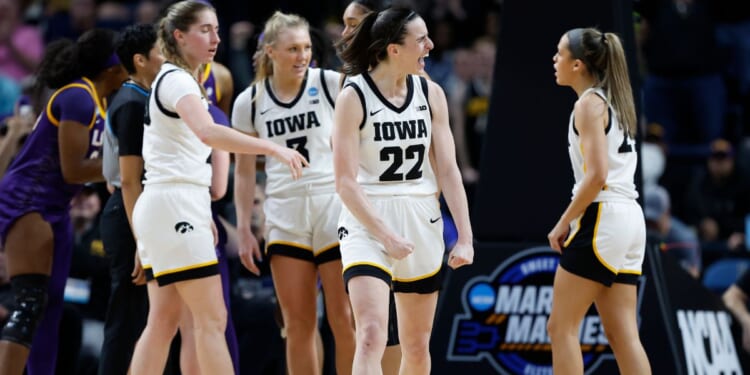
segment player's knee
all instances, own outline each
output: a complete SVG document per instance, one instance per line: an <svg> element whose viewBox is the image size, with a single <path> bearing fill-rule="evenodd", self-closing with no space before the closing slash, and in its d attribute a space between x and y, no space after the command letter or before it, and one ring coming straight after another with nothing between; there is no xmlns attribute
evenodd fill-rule
<svg viewBox="0 0 750 375"><path fill-rule="evenodd" d="M25 274L16 276L11 279L11 285L15 298L15 305L11 311L9 319L2 331L1 339L17 343L26 347L30 347L39 322L42 318L47 305L48 295L47 296L49 276L41 274Z"/></svg>
<svg viewBox="0 0 750 375"><path fill-rule="evenodd" d="M384 326L376 322L366 320L363 322L357 324L357 345L364 349L373 348L384 348L387 340L387 330Z"/></svg>

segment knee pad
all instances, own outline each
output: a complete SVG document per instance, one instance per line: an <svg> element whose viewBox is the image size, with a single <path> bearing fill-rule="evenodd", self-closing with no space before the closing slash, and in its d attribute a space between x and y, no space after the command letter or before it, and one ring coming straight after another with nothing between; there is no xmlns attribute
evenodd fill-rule
<svg viewBox="0 0 750 375"><path fill-rule="evenodd" d="M31 347L32 340L39 322L42 317L47 304L48 294L47 296L49 276L41 274L25 274L11 277L11 286L15 299L15 304L10 312L10 316L0 336L0 339L10 341L27 347Z"/></svg>

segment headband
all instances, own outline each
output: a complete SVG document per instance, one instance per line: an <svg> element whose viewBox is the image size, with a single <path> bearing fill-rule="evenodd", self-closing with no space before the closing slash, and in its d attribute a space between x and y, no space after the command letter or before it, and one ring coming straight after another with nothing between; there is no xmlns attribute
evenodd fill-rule
<svg viewBox="0 0 750 375"><path fill-rule="evenodd" d="M104 70L117 65L121 64L121 62L118 56L114 51L109 57L102 65L102 70Z"/></svg>

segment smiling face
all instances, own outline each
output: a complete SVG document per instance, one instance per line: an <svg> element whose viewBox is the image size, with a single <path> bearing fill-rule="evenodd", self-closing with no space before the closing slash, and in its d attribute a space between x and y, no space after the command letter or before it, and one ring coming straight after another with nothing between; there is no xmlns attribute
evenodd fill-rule
<svg viewBox="0 0 750 375"><path fill-rule="evenodd" d="M285 77L292 77L303 78L307 70L312 54L312 44L308 29L303 27L294 27L281 30L273 43L265 46L266 53L273 63L273 70L274 74L279 74Z"/></svg>
<svg viewBox="0 0 750 375"><path fill-rule="evenodd" d="M220 39L218 34L219 28L217 18L215 12L209 9L205 9L196 14L196 22L190 25L187 31L175 30L174 35L180 47L181 53L186 61L192 68L196 68L202 64L210 63L213 59L216 53Z"/></svg>
<svg viewBox="0 0 750 375"><path fill-rule="evenodd" d="M553 66L555 70L556 82L558 85L565 86L571 86L573 79L573 75L574 69L576 69L578 64L578 60L574 58L568 46L569 44L567 34L562 36L557 46L557 51L553 57Z"/></svg>
<svg viewBox="0 0 750 375"><path fill-rule="evenodd" d="M406 35L405 33L402 45L396 45L397 55L389 54L391 58L397 58L400 64L408 74L419 74L424 71L425 63L425 58L434 47L433 41L429 38L427 28L424 20L420 17L416 17L410 21L405 25Z"/></svg>

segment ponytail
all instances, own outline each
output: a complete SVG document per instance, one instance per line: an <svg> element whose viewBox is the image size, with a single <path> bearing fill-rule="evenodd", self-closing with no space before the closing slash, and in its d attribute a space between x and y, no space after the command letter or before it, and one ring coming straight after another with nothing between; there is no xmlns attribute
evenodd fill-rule
<svg viewBox="0 0 750 375"><path fill-rule="evenodd" d="M637 133L637 123L631 85L624 50L619 38L614 33L603 33L605 48L607 48L606 59L606 68L604 71L604 77L602 81L602 85L607 88L609 98L619 117L620 122L631 138Z"/></svg>
<svg viewBox="0 0 750 375"><path fill-rule="evenodd" d="M77 45L72 41L68 39L60 39L51 43L46 47L44 55L37 70L36 90L41 90L47 87L54 89L60 88L80 76L77 63L78 51Z"/></svg>

